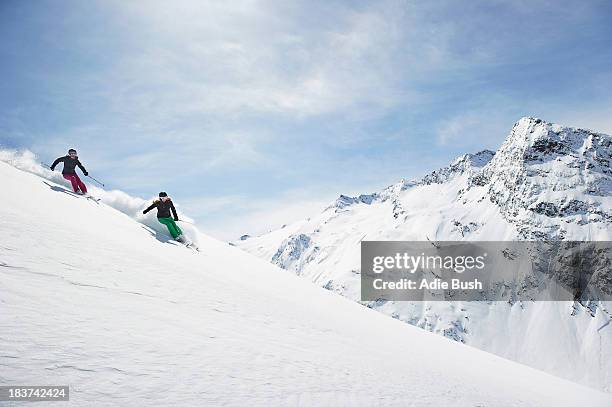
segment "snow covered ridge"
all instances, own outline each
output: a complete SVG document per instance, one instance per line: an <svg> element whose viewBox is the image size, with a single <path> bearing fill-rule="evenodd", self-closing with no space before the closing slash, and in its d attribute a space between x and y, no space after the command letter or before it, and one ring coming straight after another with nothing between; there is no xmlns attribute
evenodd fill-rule
<svg viewBox="0 0 612 407"><path fill-rule="evenodd" d="M612 241L612 219L611 136L552 124L535 118L523 118L516 123L506 140L497 152L486 151L457 158L446 167L432 172L419 180L403 180L379 192L352 197L343 196L316 216L260 236L235 243L241 248L332 291L356 301L360 300L360 244L361 240L434 241L472 240L479 241L543 240ZM499 355L596 388L612 391L612 304L603 302L574 303L570 302L533 303L510 303L408 302L379 301L363 303L369 307L408 323Z"/></svg>
<svg viewBox="0 0 612 407"><path fill-rule="evenodd" d="M427 175L415 184L425 185L433 183L443 183L453 179L456 175L460 175L464 173L471 173L478 170L488 164L496 153L487 149L474 154L466 154L457 158L447 167L442 168Z"/></svg>
<svg viewBox="0 0 612 407"><path fill-rule="evenodd" d="M376 201L383 201L392 198L400 192L412 187L419 185L426 185L434 183L443 183L452 179L456 176L466 173L470 174L484 166L491 160L495 153L489 150L484 150L474 154L465 154L457 158L448 166L434 171L419 180L412 180L410 181L403 179L397 183L389 186L379 193L363 194L356 197L351 197L342 195L326 209L341 210L351 205L363 203L369 205Z"/></svg>
<svg viewBox="0 0 612 407"><path fill-rule="evenodd" d="M489 198L502 208L502 212L512 221L520 222L522 209L551 216L561 216L587 212L595 215L596 220L609 222L612 218L612 212L599 210L601 202L593 199L584 201L562 197L560 192L578 189L591 196L610 196L612 192L611 170L612 156L612 136L583 129L569 128L546 122L538 118L524 117L515 124L510 134L497 153L489 150L484 150L474 154L466 154L457 158L448 166L434 171L419 180L408 181L404 179L380 192L352 197L341 195L329 208L341 210L350 205L363 203L370 204L377 200L392 199L395 194L414 186L448 182L461 175L468 173L470 180L468 187L489 185ZM530 233L526 228L522 228L523 238L564 238L553 231L549 233L538 231ZM536 194L547 188L556 191L556 202L536 202ZM589 170L589 177L583 180L579 178L584 169ZM555 177L555 185L550 185L549 177Z"/></svg>
<svg viewBox="0 0 612 407"><path fill-rule="evenodd" d="M611 406L612 396L456 343L386 317L304 281L226 243L201 235L201 254L157 239L140 223L109 206L62 192L61 185L0 162L0 174L4 194L0 220L0 385L69 385L71 406L294 406L478 406Z"/></svg>

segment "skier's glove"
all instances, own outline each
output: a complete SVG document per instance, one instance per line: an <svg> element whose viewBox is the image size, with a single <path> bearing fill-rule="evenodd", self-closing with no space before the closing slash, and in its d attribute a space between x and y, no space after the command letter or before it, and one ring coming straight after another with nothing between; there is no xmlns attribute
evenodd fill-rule
<svg viewBox="0 0 612 407"><path fill-rule="evenodd" d="M176 221L179 221L178 217L173 219Z"/></svg>
<svg viewBox="0 0 612 407"><path fill-rule="evenodd" d="M88 172L86 170L84 173L85 176L88 176Z"/></svg>
<svg viewBox="0 0 612 407"><path fill-rule="evenodd" d="M144 214L142 215L146 214L146 211L141 212Z"/></svg>

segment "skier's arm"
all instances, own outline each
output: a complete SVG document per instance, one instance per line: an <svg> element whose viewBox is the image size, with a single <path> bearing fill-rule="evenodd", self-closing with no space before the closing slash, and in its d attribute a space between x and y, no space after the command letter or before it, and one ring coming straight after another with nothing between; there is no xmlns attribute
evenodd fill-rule
<svg viewBox="0 0 612 407"><path fill-rule="evenodd" d="M170 204L172 213L175 221L178 221L179 220L178 217L176 210L172 202Z"/></svg>
<svg viewBox="0 0 612 407"><path fill-rule="evenodd" d="M50 168L53 172L55 168L61 161L62 163L65 157L58 157L53 163Z"/></svg>
<svg viewBox="0 0 612 407"><path fill-rule="evenodd" d="M82 171L85 176L88 176L88 173L79 160L77 160L77 165Z"/></svg>
<svg viewBox="0 0 612 407"><path fill-rule="evenodd" d="M143 214L145 214L151 210L156 207L156 202L152 202L154 203L152 204L147 208L143 211Z"/></svg>

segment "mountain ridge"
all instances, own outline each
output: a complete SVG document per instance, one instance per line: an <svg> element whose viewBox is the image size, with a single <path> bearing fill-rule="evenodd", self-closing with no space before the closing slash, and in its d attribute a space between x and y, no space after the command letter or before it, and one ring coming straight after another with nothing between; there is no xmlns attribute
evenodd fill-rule
<svg viewBox="0 0 612 407"><path fill-rule="evenodd" d="M487 151L459 156L447 166L432 172L417 180L402 180L378 192L351 197L342 196L318 215L235 245L287 270L309 279L316 284L357 301L360 297L359 282L359 242L367 240L612 240L612 181L609 170L611 137L605 134L562 126L531 117L524 117L517 122L497 152ZM552 307L534 304L525 307L521 318L508 319L518 305L509 306L502 312L498 306L494 311L500 321L506 321L508 325L500 329L519 332L534 324L539 309L546 310L547 325L559 318L565 328L535 329L541 337L531 344L525 340L498 340L482 316L492 312L486 304L448 304L432 303L414 304L386 302L363 304L393 317L454 339L598 388L612 390L612 362L600 363L599 340L612 345L612 333L604 328L600 330L585 328L597 319L598 328L606 325L611 317L612 304L599 302L581 304L559 303ZM521 355L516 348L531 347L535 350L528 355ZM559 337L560 346L550 344ZM552 362L564 358L568 363ZM505 346L493 345L496 339ZM579 357L575 349L582 349Z"/></svg>

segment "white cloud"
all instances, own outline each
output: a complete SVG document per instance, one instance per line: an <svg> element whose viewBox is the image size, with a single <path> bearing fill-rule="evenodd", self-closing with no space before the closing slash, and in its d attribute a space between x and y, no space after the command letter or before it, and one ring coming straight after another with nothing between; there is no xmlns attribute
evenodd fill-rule
<svg viewBox="0 0 612 407"><path fill-rule="evenodd" d="M219 2L193 1L163 2L144 2L117 2L115 6L128 29L130 56L122 59L109 78L116 91L110 94L118 112L148 112L159 120L184 115L211 113L227 114L253 112L307 116L340 111L360 106L383 109L398 102L401 97L395 90L399 83L400 72L395 69L398 56L394 54L404 40L401 25L408 24L393 13L398 7L391 2L359 9L303 2L294 3L290 6L265 2Z"/></svg>

